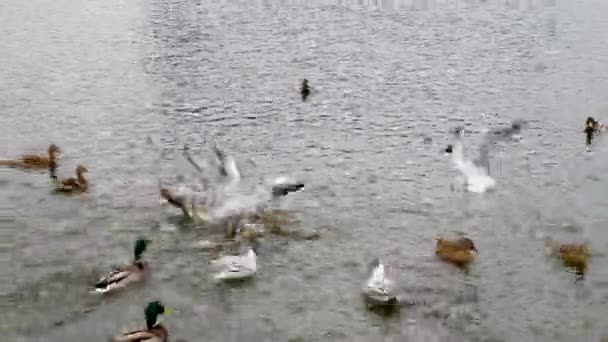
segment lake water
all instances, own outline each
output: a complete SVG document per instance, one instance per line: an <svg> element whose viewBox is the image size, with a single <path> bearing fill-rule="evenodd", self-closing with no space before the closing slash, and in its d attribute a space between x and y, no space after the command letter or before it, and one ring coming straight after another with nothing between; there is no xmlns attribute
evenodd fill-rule
<svg viewBox="0 0 608 342"><path fill-rule="evenodd" d="M160 299L176 312L164 319L173 341L507 341L600 341L608 336L608 217L606 140L597 139L591 153L584 152L583 121L590 115L608 120L605 91L608 87L608 2L598 0L494 1L219 1L28 1L6 0L0 4L0 100L2 158L44 150L50 141L62 146L61 176L71 176L78 162L88 166L91 189L74 198L54 195L46 174L4 169L0 176L5 208L0 243L0 334L10 342L104 340L126 328L144 326L142 307L148 300ZM203 231L178 224L177 211L158 207L158 183L188 169L178 150L186 142L196 151L206 151L213 141L240 159L246 176L287 173L306 181L305 190L287 197L282 208L295 211L305 229L329 227L317 242L269 236L261 244L257 279L239 286L216 285L209 280L208 254L192 247L192 241L209 238ZM498 144L492 153L491 170L499 185L494 193L464 193L448 155L442 153L455 126L466 125L466 145L473 154L485 128L505 126L513 119L528 121L519 141ZM359 294L369 261L387 253L398 261L401 293L418 304L390 316L367 310ZM90 297L86 288L113 265L130 261L133 239L143 234L154 241L145 257L153 266L153 277L143 285L108 298ZM590 241L593 256L588 273L582 281L543 254L544 235L566 242ZM480 255L467 273L434 258L434 237L464 231L476 242ZM314 93L303 103L297 90L301 79L308 78ZM163 148L163 154L146 142L149 136Z"/></svg>

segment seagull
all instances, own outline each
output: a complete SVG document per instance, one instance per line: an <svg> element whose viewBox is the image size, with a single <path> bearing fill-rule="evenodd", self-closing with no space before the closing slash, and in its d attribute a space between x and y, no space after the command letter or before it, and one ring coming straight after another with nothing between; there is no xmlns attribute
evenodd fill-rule
<svg viewBox="0 0 608 342"><path fill-rule="evenodd" d="M397 304L399 301L395 291L395 280L388 276L387 271L387 266L379 259L375 259L371 264L371 274L367 280L363 288L363 294L369 305L378 305Z"/></svg>
<svg viewBox="0 0 608 342"><path fill-rule="evenodd" d="M465 159L464 154L464 149L462 141L463 127L458 127L455 131L455 141L452 147L452 160L457 169L461 171L466 179L467 190L471 192L482 193L494 188L496 184L496 180L489 175L489 152L490 146L494 143L511 137L515 134L520 132L523 122L521 121L514 121L509 128L496 129L486 132L480 145L478 158L472 159Z"/></svg>
<svg viewBox="0 0 608 342"><path fill-rule="evenodd" d="M254 276L257 270L257 255L253 247L249 247L244 254L234 256L232 255L224 256L216 260L211 261L211 266L220 269L214 276L214 280L240 280L250 278Z"/></svg>
<svg viewBox="0 0 608 342"><path fill-rule="evenodd" d="M220 164L217 169L220 176L220 183L211 196L211 200L206 205L207 217L215 221L239 217L244 215L261 214L273 200L286 196L290 193L299 191L305 187L303 182L296 181L285 176L280 176L273 179L264 181L256 186L254 191L249 193L239 188L241 181L241 172L234 158L214 145L213 150ZM205 168L201 166L192 159L190 155L186 156L195 169L202 173L205 173Z"/></svg>

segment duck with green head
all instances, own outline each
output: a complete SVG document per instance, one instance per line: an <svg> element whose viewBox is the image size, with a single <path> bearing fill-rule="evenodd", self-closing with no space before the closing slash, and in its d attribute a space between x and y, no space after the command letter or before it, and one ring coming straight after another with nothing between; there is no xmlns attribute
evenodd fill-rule
<svg viewBox="0 0 608 342"><path fill-rule="evenodd" d="M136 239L134 246L134 260L132 264L118 268L99 280L95 285L94 293L106 293L121 289L133 283L141 281L147 273L148 267L147 263L142 260L142 255L151 241L143 238Z"/></svg>
<svg viewBox="0 0 608 342"><path fill-rule="evenodd" d="M168 331L160 322L160 316L164 314L169 314L172 312L159 301L154 301L148 303L144 311L147 328L130 332L117 336L112 339L113 342L164 342L168 341Z"/></svg>

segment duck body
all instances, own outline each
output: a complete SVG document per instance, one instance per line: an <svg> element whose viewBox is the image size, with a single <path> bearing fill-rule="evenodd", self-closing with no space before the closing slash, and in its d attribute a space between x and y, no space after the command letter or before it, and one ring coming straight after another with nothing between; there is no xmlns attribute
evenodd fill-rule
<svg viewBox="0 0 608 342"><path fill-rule="evenodd" d="M168 342L168 330L161 324L159 324L154 327L148 330L144 329L140 330L132 331L119 336L114 337L112 340L114 342Z"/></svg>
<svg viewBox="0 0 608 342"><path fill-rule="evenodd" d="M306 101L307 97L309 96L311 92L310 88L308 84L308 80L306 79L304 79L301 86L300 91L302 98L303 101Z"/></svg>
<svg viewBox="0 0 608 342"><path fill-rule="evenodd" d="M115 268L116 269L100 279L95 285L93 292L103 294L124 288L132 284L140 281L145 277L148 272L149 267L145 262L141 260L143 252L145 251L150 240L140 238L135 241L134 248L134 259L133 263L127 266Z"/></svg>
<svg viewBox="0 0 608 342"><path fill-rule="evenodd" d="M455 240L451 240L440 238L437 239L435 254L443 260L450 262L458 266L464 266L472 262L477 254L477 251L472 241L467 238L462 238Z"/></svg>
<svg viewBox="0 0 608 342"><path fill-rule="evenodd" d="M145 276L148 269L148 265L141 261L137 261L130 265L118 268L108 274L99 280L95 285L94 291L97 293L107 293L122 289L134 283L141 281Z"/></svg>
<svg viewBox="0 0 608 342"><path fill-rule="evenodd" d="M600 121L596 120L592 117L588 117L585 123L585 127L583 131L585 133L586 137L586 143L588 146L591 145L593 139L596 134L600 134L601 133L605 130L605 126Z"/></svg>
<svg viewBox="0 0 608 342"><path fill-rule="evenodd" d="M557 255L565 267L573 268L579 271L584 271L587 267L590 252L588 246L584 244L559 244L558 242L551 240L547 240L545 246L545 251L548 256Z"/></svg>
<svg viewBox="0 0 608 342"><path fill-rule="evenodd" d="M25 155L16 160L1 160L0 165L15 167L26 169L45 169L50 168L51 164L55 162L58 158L61 151L59 147L55 144L51 144L48 149L48 153L46 156L42 155Z"/></svg>
<svg viewBox="0 0 608 342"><path fill-rule="evenodd" d="M387 276L386 267L380 260L376 260L372 265L371 273L364 286L362 291L368 305L390 305L397 304L399 301L395 291L395 281Z"/></svg>
<svg viewBox="0 0 608 342"><path fill-rule="evenodd" d="M135 330L112 338L112 342L167 342L169 334L167 329L159 322L159 316L163 314L168 314L170 310L166 309L160 301L149 302L144 311L146 321L147 329Z"/></svg>
<svg viewBox="0 0 608 342"><path fill-rule="evenodd" d="M78 165L76 169L76 178L72 177L60 180L57 180L57 178L53 173L52 176L55 182L56 190L61 192L70 193L76 193L85 192L88 188L88 182L84 175L88 171L83 165Z"/></svg>

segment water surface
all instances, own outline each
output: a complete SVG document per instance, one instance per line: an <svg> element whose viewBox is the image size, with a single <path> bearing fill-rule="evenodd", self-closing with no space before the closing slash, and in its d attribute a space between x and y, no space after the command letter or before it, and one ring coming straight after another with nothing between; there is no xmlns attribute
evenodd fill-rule
<svg viewBox="0 0 608 342"><path fill-rule="evenodd" d="M599 0L510 2L460 0L457 7L445 1L407 2L225 1L213 4L199 1L7 1L0 5L0 98L2 157L41 150L52 140L64 149L60 174L70 176L78 162L90 168L91 191L75 198L53 195L46 175L9 169L0 175L7 208L0 251L1 333L11 341L51 341L102 340L126 328L143 325L142 308L146 301L160 298L177 312L164 320L174 341L284 341L299 337L304 341L594 341L608 335L607 212L606 141L598 140L592 153L584 153L583 121L589 115L606 118L605 91L608 87L608 50L603 42L608 34L607 4ZM178 225L175 211L158 207L158 182L188 170L178 151L183 142L205 152L213 141L245 160L252 157L258 167L244 166L248 178L269 172L294 174L308 183L304 192L289 196L283 208L297 211L304 228L332 227L318 242L266 237L261 250L256 280L238 287L220 286L209 281L207 254L191 247L192 241L207 238L206 233ZM495 193L471 194L462 192L449 158L441 152L454 125L466 125L469 151L474 154L484 128L505 125L517 117L529 121L520 141L498 145L491 166L499 185ZM359 291L370 259L389 253L398 259L402 293L408 298L424 303L389 316L366 310ZM143 233L155 241L145 257L153 264L154 276L145 285L103 300L87 295L87 286L110 267L130 260L132 240ZM546 235L565 241L590 241L594 255L588 274L581 281L542 254L542 237ZM436 259L433 254L434 236L464 231L475 240L481 255L467 274ZM303 77L309 79L314 93L303 103L296 88ZM147 136L158 142L164 153L146 143Z"/></svg>

